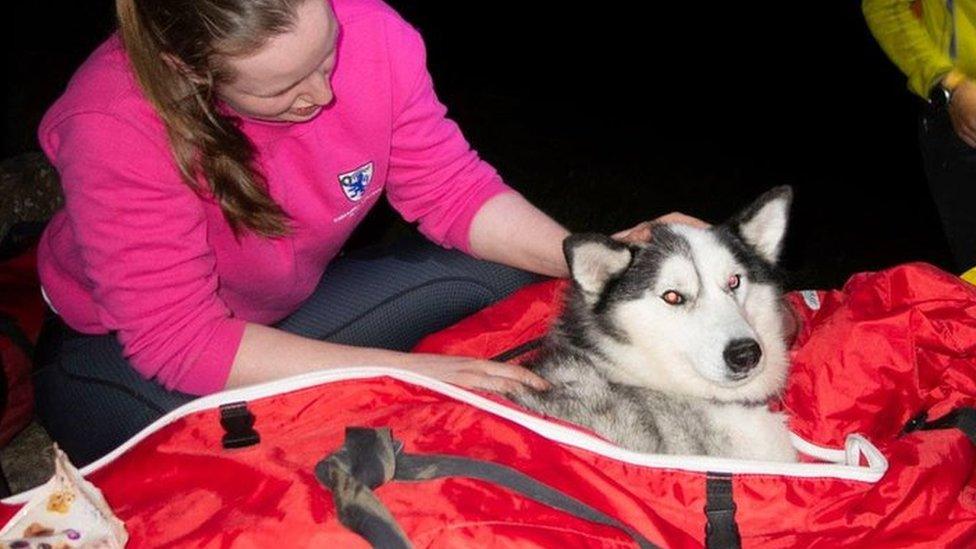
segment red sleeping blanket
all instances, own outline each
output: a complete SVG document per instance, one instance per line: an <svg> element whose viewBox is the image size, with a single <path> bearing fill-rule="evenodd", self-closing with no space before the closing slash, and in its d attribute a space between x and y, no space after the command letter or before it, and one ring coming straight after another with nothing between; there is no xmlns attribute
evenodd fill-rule
<svg viewBox="0 0 976 549"><path fill-rule="evenodd" d="M701 547L709 539L736 539L745 547L831 547L854 544L873 547L937 546L972 547L976 541L976 451L963 430L936 422L951 412L964 419L976 397L976 288L926 265L909 265L878 273L857 275L841 290L790 295L803 324L792 352L793 368L783 405L790 414L797 448L807 456L803 464L778 464L687 456L642 455L619 449L582 430L527 413L496 397L480 395L406 372L366 368L329 371L207 397L171 413L114 454L84 470L127 525L133 547L366 546L366 542L342 524L336 509L340 494L327 489L318 464L341 448L347 427L389 428L409 456L469 458L509 468L611 521L546 502L506 485L457 473L424 480L389 470L349 471L366 479L359 495L370 494L414 546L631 547L642 540L666 547ZM539 284L423 342L420 349L494 357L541 336L559 305L559 282ZM243 436L243 448L226 449L224 437L251 433L247 421L238 422L229 411L246 409L253 416L255 437ZM11 517L29 494L4 501L3 519ZM912 418L921 430L902 433ZM724 496L735 504L722 506Z"/></svg>

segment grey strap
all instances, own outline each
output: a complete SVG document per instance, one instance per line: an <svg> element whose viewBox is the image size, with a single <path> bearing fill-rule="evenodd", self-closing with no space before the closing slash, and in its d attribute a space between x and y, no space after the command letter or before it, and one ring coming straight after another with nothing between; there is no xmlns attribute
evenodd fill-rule
<svg viewBox="0 0 976 549"><path fill-rule="evenodd" d="M651 549L657 547L634 529L570 496L512 468L491 462L455 456L406 454L402 452L402 444L394 440L389 429L347 428L344 446L317 464L315 472L320 482L331 491L341 523L362 536L375 547L410 547L409 542L389 512L370 490L390 480L409 481L422 481L447 477L468 477L500 485L531 499L585 520L619 529L624 532L642 549Z"/></svg>
<svg viewBox="0 0 976 549"><path fill-rule="evenodd" d="M407 537L387 509L371 490L392 479L395 465L395 455L401 448L395 448L389 428L377 429L347 428L344 446L318 463L315 468L315 476L332 494L340 522L349 529L363 537L374 547L405 549L412 547Z"/></svg>

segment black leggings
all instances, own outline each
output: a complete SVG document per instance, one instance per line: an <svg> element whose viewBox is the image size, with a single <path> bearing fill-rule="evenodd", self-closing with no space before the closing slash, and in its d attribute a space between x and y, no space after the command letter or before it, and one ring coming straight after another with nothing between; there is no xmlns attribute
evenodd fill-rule
<svg viewBox="0 0 976 549"><path fill-rule="evenodd" d="M448 326L507 295L519 287L537 279L535 275L443 249L415 236L386 247L370 248L338 258L330 265L314 293L297 311L277 324L277 328L319 340L405 351L411 349L421 337ZM103 456L168 411L195 398L190 395L168 391L153 381L144 379L123 359L121 347L113 334L98 336L78 334L65 325L53 314L46 323L38 345L37 368L34 378L38 417L45 428L78 467Z"/></svg>
<svg viewBox="0 0 976 549"><path fill-rule="evenodd" d="M976 216L973 212L976 205L976 150L969 146L956 135L946 110L923 105L919 127L919 137L925 170L931 194L938 210L946 237L955 261L956 271L963 271L976 267Z"/></svg>

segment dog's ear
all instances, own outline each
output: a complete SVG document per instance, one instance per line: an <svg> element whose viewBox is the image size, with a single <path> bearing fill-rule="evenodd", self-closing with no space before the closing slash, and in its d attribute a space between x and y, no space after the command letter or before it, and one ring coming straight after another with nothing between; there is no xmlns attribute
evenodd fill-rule
<svg viewBox="0 0 976 549"><path fill-rule="evenodd" d="M771 263L776 263L780 254L788 223L788 217L793 195L791 186L779 186L768 191L755 200L751 205L730 220L728 224L742 239L746 243L755 249L758 254Z"/></svg>
<svg viewBox="0 0 976 549"><path fill-rule="evenodd" d="M632 251L628 246L604 235L596 234L575 234L566 238L563 243L563 248L572 279L586 292L596 294L600 293L608 281L613 277L624 271L630 264L632 257Z"/></svg>

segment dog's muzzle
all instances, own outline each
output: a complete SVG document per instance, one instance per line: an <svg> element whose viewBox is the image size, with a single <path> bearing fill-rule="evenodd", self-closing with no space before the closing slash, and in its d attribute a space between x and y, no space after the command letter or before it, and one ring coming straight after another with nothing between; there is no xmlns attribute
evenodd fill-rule
<svg viewBox="0 0 976 549"><path fill-rule="evenodd" d="M728 344L723 352L723 357L727 366L732 373L731 378L736 379L742 379L758 364L762 355L762 351L758 342L752 339L738 339L732 341Z"/></svg>

